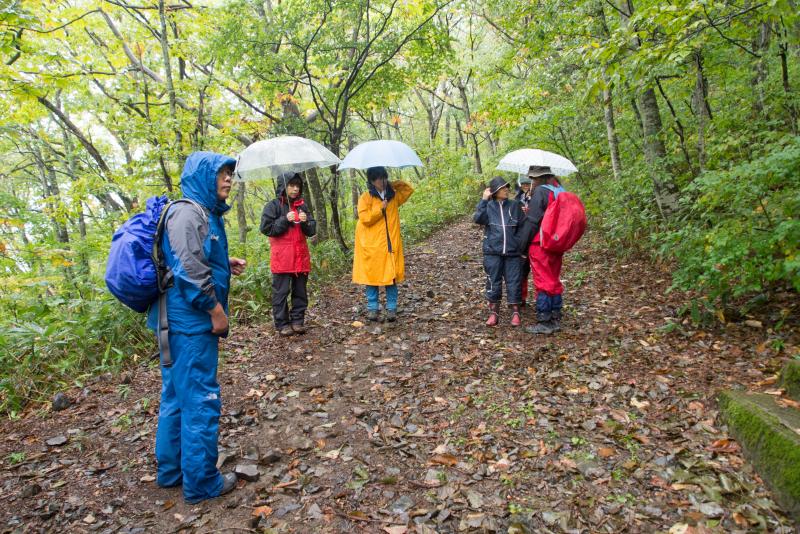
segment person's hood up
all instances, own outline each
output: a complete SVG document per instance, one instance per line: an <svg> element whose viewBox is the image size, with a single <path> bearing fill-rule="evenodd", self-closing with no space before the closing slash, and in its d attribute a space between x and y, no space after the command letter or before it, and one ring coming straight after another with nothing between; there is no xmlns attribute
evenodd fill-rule
<svg viewBox="0 0 800 534"><path fill-rule="evenodd" d="M489 186L491 195L493 195L503 187L510 187L507 181L501 177L495 177L491 179Z"/></svg>
<svg viewBox="0 0 800 534"><path fill-rule="evenodd" d="M300 188L298 196L296 200L302 199L304 190L304 182L300 173L288 172L279 175L276 179L276 197L284 201L285 199L288 203L288 197L286 194L286 189L289 182L296 177L296 178L300 180Z"/></svg>
<svg viewBox="0 0 800 534"><path fill-rule="evenodd" d="M222 167L228 165L234 167L236 163L234 158L211 152L195 152L190 154L185 163L181 177L180 184L183 197L193 200L206 208L213 213L221 215L231 208L217 197L217 174Z"/></svg>

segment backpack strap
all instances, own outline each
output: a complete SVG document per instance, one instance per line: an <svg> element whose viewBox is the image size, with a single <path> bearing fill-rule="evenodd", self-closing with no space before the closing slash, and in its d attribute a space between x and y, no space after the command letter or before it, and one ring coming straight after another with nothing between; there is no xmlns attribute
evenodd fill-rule
<svg viewBox="0 0 800 534"><path fill-rule="evenodd" d="M554 196L554 199L557 199L558 195L562 192L566 191L564 187L560 185L559 186L555 186L548 184L544 184L541 186L552 192Z"/></svg>
<svg viewBox="0 0 800 534"><path fill-rule="evenodd" d="M164 367L170 367L172 363L171 353L169 343L169 330L166 300L166 292L174 283L172 271L166 266L161 243L165 230L167 214L170 207L179 203L187 203L191 205L202 214L204 222L208 225L208 217L204 208L198 202L185 198L169 202L163 209L159 218L153 244L152 259L156 268L159 297L158 298L158 320L157 339L162 358L161 362Z"/></svg>

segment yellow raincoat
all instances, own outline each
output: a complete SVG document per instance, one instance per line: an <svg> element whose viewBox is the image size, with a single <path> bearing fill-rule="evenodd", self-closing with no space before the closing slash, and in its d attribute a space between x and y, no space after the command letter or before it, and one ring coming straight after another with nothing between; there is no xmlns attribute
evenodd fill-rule
<svg viewBox="0 0 800 534"><path fill-rule="evenodd" d="M413 187L406 182L397 180L390 183L396 195L388 202L384 218L381 199L373 196L367 191L360 196L358 203L358 219L355 232L355 244L352 281L357 284L376 286L387 286L404 280L404 258L400 230L399 207L406 202L413 192ZM387 233L391 243L392 252L389 252L389 245L387 241Z"/></svg>

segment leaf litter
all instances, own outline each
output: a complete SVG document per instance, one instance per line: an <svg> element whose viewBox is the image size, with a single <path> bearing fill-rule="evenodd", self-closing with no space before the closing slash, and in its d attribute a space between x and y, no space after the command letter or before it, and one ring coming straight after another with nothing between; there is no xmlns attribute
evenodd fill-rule
<svg viewBox="0 0 800 534"><path fill-rule="evenodd" d="M746 324L701 330L675 315L683 296L668 291L669 272L635 260L617 261L592 234L565 258L566 312L562 333L539 339L509 326L506 314L499 328L485 329L479 230L464 220L447 228L423 244L408 251L408 281L402 284L399 322L364 326L361 289L344 282L324 289L309 313L309 333L285 341L266 326L240 326L224 345L219 374L224 408L220 422L220 460L223 470L238 469L246 476L232 494L194 506L184 503L179 488L159 489L155 483L154 443L160 378L156 368L138 367L124 399L119 395L115 378L105 374L68 393L71 404L56 411L31 411L18 421L3 421L0 525L7 529L151 532L245 530L260 532L338 532L356 530L393 533L472 532L791 532L792 526L741 454L740 446L717 425L715 393L723 387L772 388L784 357L797 352L797 335L783 340L780 353L768 347L769 329ZM522 322L531 324L533 311L525 308ZM776 401L794 406L775 389ZM570 282L580 275L579 288Z"/></svg>

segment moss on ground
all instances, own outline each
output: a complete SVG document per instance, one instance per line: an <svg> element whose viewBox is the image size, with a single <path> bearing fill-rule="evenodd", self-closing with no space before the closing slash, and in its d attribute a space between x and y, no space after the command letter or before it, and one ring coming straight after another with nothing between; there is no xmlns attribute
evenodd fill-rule
<svg viewBox="0 0 800 534"><path fill-rule="evenodd" d="M785 389L787 395L796 400L800 400L800 360L789 360L784 366L780 376L780 387Z"/></svg>
<svg viewBox="0 0 800 534"><path fill-rule="evenodd" d="M768 395L728 391L720 393L719 400L721 417L728 425L730 434L741 444L746 456L774 493L775 499L795 521L800 521L800 433L800 410L778 406L773 398Z"/></svg>

